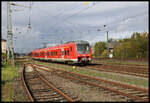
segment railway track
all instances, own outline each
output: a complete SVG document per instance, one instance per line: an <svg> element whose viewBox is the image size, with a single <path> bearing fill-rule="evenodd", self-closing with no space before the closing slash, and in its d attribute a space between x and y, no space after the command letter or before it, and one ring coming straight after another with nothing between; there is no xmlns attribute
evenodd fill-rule
<svg viewBox="0 0 150 103"><path fill-rule="evenodd" d="M119 66L105 65L98 65L94 66L86 66L85 68L87 69L98 70L98 71L111 72L117 73L130 75L142 77L147 78L149 77L148 69L142 68L135 69L134 67Z"/></svg>
<svg viewBox="0 0 150 103"><path fill-rule="evenodd" d="M116 95L120 97L120 98L124 98L127 101L144 101L144 102L149 100L148 96L149 94L148 95L148 90L143 88L139 88L134 86L129 85L120 83L118 82L110 81L102 79L89 76L81 74L70 72L63 70L59 70L53 67L52 69L52 67L48 67L41 65L34 64L33 66L39 69L42 69L46 71L50 71L52 70L54 74L58 75L59 76L70 80L74 82L80 83L86 85L84 84L88 85L87 84L93 87L97 87L102 91L104 91L110 93L112 95Z"/></svg>
<svg viewBox="0 0 150 103"><path fill-rule="evenodd" d="M118 73L123 74L135 76L140 77L148 78L149 77L149 73L148 69L139 67L125 66L118 66L110 65L96 64L90 64L92 65L84 66L78 66L76 67L83 68L93 70L101 71L108 72ZM69 65L57 63L58 65L62 65L69 66Z"/></svg>
<svg viewBox="0 0 150 103"><path fill-rule="evenodd" d="M68 96L67 92L64 91L61 87L57 87L50 82L45 79L36 69L35 67L33 68L29 66L25 65L24 66L22 73L22 81L26 91L29 98L32 102L35 101L50 101L54 102L58 101L59 102L63 102L67 101L71 102L76 101L70 96Z"/></svg>
<svg viewBox="0 0 150 103"><path fill-rule="evenodd" d="M119 65L119 66L130 66L130 67L135 67L135 66L138 66L138 67L145 67L145 64L143 64L141 62L144 62L145 61L145 62L148 62L148 60L132 60L132 59L129 59L129 60L123 60L123 59L114 59L112 58L112 59L104 59L104 58L92 58L92 59L96 63L110 64L110 65L114 65L115 64L115 65ZM130 63L133 62L133 63L136 62L135 64ZM127 62L127 63L122 63L122 62ZM108 61L107 63L106 61ZM120 62L121 62L121 63ZM139 62L139 63L138 63Z"/></svg>

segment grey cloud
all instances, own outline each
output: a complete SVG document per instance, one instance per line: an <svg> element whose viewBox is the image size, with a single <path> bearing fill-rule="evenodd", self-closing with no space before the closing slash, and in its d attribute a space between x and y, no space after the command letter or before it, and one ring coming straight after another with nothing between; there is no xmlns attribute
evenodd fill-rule
<svg viewBox="0 0 150 103"><path fill-rule="evenodd" d="M63 43L64 42L72 40L76 40L81 39L89 41L91 43L95 43L95 42L100 40L102 41L106 41L106 32L104 31L98 32L97 30L100 26L108 23L108 24L114 21L118 21L129 16L136 15L140 15L129 20L115 24L112 23L109 27L110 28L114 27L114 30L110 31L109 35L113 38L120 38L124 37L129 36L131 35L133 31L141 31L148 30L148 3L142 2L136 3L138 2L132 3L128 2L124 3L116 2L112 3L110 2L104 3L106 2L98 2L98 6L93 7L76 15L76 16L70 18L68 21L72 23L67 23L64 19L73 14L78 12L82 9L86 8L87 6L92 5L93 2L91 2L87 5L84 4L84 2L33 2L32 8L31 11L31 25L32 29L31 33L26 31L26 27L29 21L28 22L29 14L29 9L24 9L24 11L17 12L13 12L12 15L13 25L13 29L18 28L16 27L21 28L17 31L14 31L14 35L18 36L18 38L15 43L15 51L18 52L29 52L35 48L43 47L43 43L55 44L59 44L63 39ZM6 10L5 3L1 3L3 4L2 11L2 37L6 37ZM29 5L29 2L14 2L23 5ZM107 5L119 5L116 7L112 7ZM19 35L19 30L23 32ZM127 31L125 35L121 33L124 32ZM116 29L117 32L114 32L115 30Z"/></svg>

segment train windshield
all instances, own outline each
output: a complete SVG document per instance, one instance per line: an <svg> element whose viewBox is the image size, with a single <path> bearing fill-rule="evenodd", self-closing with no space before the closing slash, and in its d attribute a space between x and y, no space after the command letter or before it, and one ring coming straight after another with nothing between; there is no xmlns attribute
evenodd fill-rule
<svg viewBox="0 0 150 103"><path fill-rule="evenodd" d="M76 44L77 48L77 52L80 54L86 54L90 53L90 48L89 44Z"/></svg>

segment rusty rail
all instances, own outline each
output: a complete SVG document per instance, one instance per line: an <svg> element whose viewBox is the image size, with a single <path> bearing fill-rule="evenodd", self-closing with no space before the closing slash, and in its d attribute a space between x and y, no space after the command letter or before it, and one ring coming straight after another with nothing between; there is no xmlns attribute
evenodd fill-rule
<svg viewBox="0 0 150 103"><path fill-rule="evenodd" d="M86 69L90 69L102 71L111 72L119 73L124 74L133 75L142 77L146 77L147 79L148 75L148 70L146 69L141 69L143 68L139 69L136 69L132 67L130 70L128 67L122 66L123 67L119 66L107 65L102 65L104 66L87 66ZM113 67L113 69L110 67L111 66ZM105 69L108 68L110 69ZM115 67L117 68L114 68Z"/></svg>
<svg viewBox="0 0 150 103"><path fill-rule="evenodd" d="M81 74L83 75L75 73L66 71L64 70L59 70L54 68L50 68L51 69L52 69L56 71L56 70L61 71L63 72L72 74L77 75L79 76L88 78L96 80L102 82L113 84L121 86L126 88L130 88L131 90L131 88L135 90L138 90L148 93L148 90L143 88L139 88L134 86L124 84L116 82L105 80L98 78L93 77L85 75ZM69 78L67 79L71 78L75 80L77 80L91 85L96 86L101 88L106 89L110 91L115 92L122 95L126 96L135 100L146 101L147 101L147 98L141 98L137 96L133 96L133 95L122 92L111 88L106 87L92 83L82 80L72 77L68 76L70 77L56 73L58 75L62 77ZM42 68L38 67L36 68L42 69L48 71L50 71ZM39 65L37 66L42 66L48 68L47 66Z"/></svg>
<svg viewBox="0 0 150 103"><path fill-rule="evenodd" d="M33 68L35 71L37 75L38 73L38 77L43 81L52 89L63 96L66 100L70 102L74 102L74 100L60 90L58 89L52 84L48 81L42 76L41 75L35 68ZM24 86L28 96L31 101L34 102L35 101L33 97L31 91L30 93L29 87L28 87L26 82L25 79L25 70L26 66L24 63L24 67L22 73L22 78L23 84Z"/></svg>
<svg viewBox="0 0 150 103"><path fill-rule="evenodd" d="M91 68L93 67L86 67L86 69L96 70L100 71L109 72L119 73L124 74L138 76L148 78L148 75L145 75L137 73L128 72L116 70L103 69L95 67ZM98 69L95 69L96 68Z"/></svg>
<svg viewBox="0 0 150 103"><path fill-rule="evenodd" d="M34 68L36 72L40 78L42 80L51 88L59 93L67 99L68 101L73 102L74 100L68 96L58 89L48 81L43 77L41 75L35 68L34 66Z"/></svg>
<svg viewBox="0 0 150 103"><path fill-rule="evenodd" d="M24 65L21 76L22 81L26 91L29 98L33 103L34 101L34 100L30 92L28 87L27 86L26 82L25 81L25 77L24 79L25 75L24 77L25 67L25 63Z"/></svg>
<svg viewBox="0 0 150 103"><path fill-rule="evenodd" d="M55 70L60 71L61 71L73 74L80 76L89 78L94 79L101 82L101 81L107 83L114 84L115 85L119 85L123 87L127 87L126 88L128 87L133 89L138 90L140 89L141 91L149 93L148 92L148 90L143 88L139 88L135 86L125 84L117 82L113 82L113 81L106 80L99 78L88 76L83 74L73 73L75 72L70 72L60 69L62 70L58 69L60 70L50 67L52 68L45 66L37 64L34 64L42 67L43 66L43 67ZM39 68L41 67L37 67ZM44 68L40 68L42 69ZM47 71L49 71L48 69ZM46 69L45 68L45 70L46 70Z"/></svg>

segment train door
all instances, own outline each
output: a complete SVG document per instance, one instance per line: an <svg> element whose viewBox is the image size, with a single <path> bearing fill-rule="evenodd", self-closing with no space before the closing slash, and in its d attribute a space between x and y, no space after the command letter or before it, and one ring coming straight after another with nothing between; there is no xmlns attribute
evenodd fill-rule
<svg viewBox="0 0 150 103"><path fill-rule="evenodd" d="M47 49L45 49L45 58L47 58L47 53L48 53Z"/></svg>
<svg viewBox="0 0 150 103"><path fill-rule="evenodd" d="M62 48L62 59L64 59L64 48Z"/></svg>

